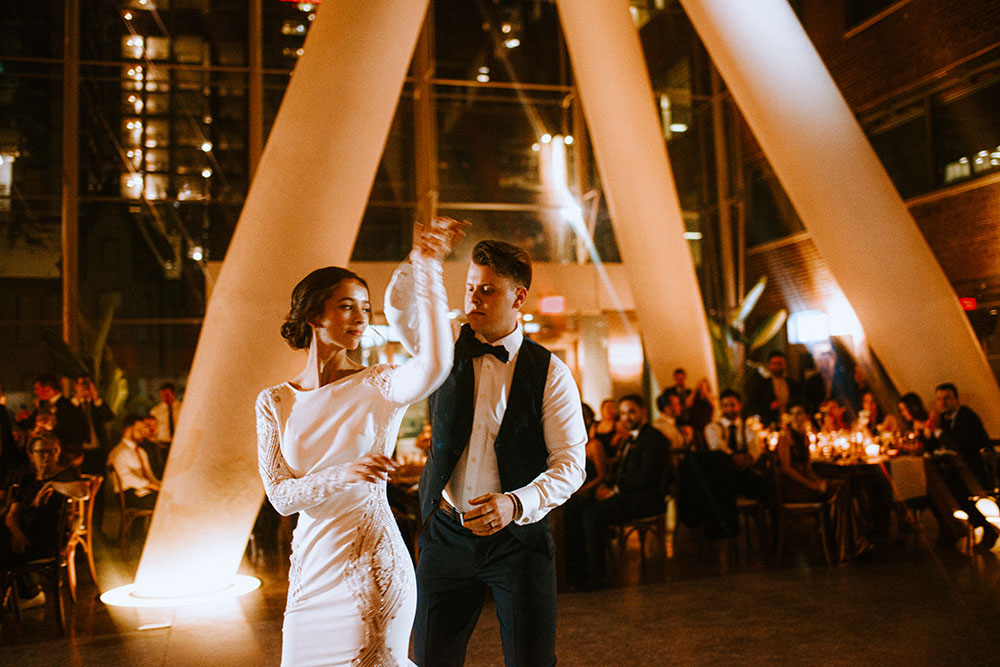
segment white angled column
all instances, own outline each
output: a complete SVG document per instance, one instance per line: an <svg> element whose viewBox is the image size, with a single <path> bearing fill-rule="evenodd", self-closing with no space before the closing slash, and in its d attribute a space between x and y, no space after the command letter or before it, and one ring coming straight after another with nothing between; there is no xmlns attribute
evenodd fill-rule
<svg viewBox="0 0 1000 667"><path fill-rule="evenodd" d="M957 385L964 401L976 408L993 436L1000 435L1000 389L950 284L834 82L786 0L680 0L822 256L860 320L870 344L898 389L930 397L936 384L950 380Z"/></svg>
<svg viewBox="0 0 1000 667"><path fill-rule="evenodd" d="M294 285L312 269L330 265L347 266L427 5L427 0L340 0L323 3L312 26L266 146L208 308L157 507L136 578L135 596L176 597L220 588L236 572L264 492L257 471L254 401L259 390L294 376L306 359L288 348L278 332Z"/></svg>
<svg viewBox="0 0 1000 667"><path fill-rule="evenodd" d="M688 244L684 237L685 228L638 33L632 22L628 0L561 0L557 3L575 76L618 243L635 302L641 332L650 366L662 387L668 385L674 368L682 364L696 381L704 376L716 385L715 367L702 298Z"/></svg>

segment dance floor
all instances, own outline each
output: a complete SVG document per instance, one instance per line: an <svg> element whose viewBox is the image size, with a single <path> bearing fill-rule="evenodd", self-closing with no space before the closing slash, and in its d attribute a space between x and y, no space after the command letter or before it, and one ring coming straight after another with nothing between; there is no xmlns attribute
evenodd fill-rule
<svg viewBox="0 0 1000 667"><path fill-rule="evenodd" d="M1000 653L1000 560L997 552L964 553L958 550L937 550L923 542L887 546L866 562L828 569L806 539L804 551L789 551L779 563L755 550L748 557L741 542L741 552L724 567L714 548L680 531L673 558L651 557L644 582L639 581L638 544L632 542L617 585L598 592L560 594L557 656L561 665L688 665L861 664L948 665L998 664ZM264 586L241 598L207 606L157 610L110 608L95 600L96 589L84 572L77 604L67 604L68 635L57 639L51 608L26 610L20 624L4 612L0 640L0 664L21 666L208 665L278 665L280 657L281 621L286 589L282 559L274 556L244 562L243 571L261 577ZM470 645L467 666L503 665L496 618L488 603ZM104 588L129 581L136 559L120 560L115 549L103 548L98 575ZM926 537L933 538L932 519Z"/></svg>

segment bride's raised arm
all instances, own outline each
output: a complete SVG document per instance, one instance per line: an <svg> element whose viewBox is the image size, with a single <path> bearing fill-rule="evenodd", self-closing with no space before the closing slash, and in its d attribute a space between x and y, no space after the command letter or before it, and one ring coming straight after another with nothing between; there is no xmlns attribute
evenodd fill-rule
<svg viewBox="0 0 1000 667"><path fill-rule="evenodd" d="M413 357L396 369L386 397L397 403L406 404L425 398L445 380L451 370L454 347L454 338L447 312L447 297L443 282L443 258L449 254L453 243L463 236L466 223L440 218L435 226L420 230L408 260L398 267L386 291L385 310L387 320L400 335L404 346Z"/></svg>

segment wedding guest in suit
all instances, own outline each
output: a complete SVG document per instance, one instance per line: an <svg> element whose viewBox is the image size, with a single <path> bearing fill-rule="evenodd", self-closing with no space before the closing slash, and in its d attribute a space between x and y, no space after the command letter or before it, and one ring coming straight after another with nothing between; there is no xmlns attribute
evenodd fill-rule
<svg viewBox="0 0 1000 667"><path fill-rule="evenodd" d="M748 382L746 407L748 416L753 415L758 415L765 426L778 424L788 404L790 397L799 395L799 387L797 382L786 377L787 365L786 355L780 351L774 351L769 354L767 365L768 376L764 377L758 373L752 374Z"/></svg>
<svg viewBox="0 0 1000 667"><path fill-rule="evenodd" d="M981 485L985 487L990 486L990 481L982 451L991 447L990 439L978 414L967 406L961 404L957 387L951 383L943 383L935 388L935 413L932 417L929 426L940 447L955 451L973 472Z"/></svg>
<svg viewBox="0 0 1000 667"><path fill-rule="evenodd" d="M686 369L678 367L673 373L673 378L674 384L663 390L656 400L657 409L661 411L665 410L669 396L674 395L680 399L685 419L688 415L687 412L692 407L695 397L694 390L686 386Z"/></svg>
<svg viewBox="0 0 1000 667"><path fill-rule="evenodd" d="M764 449L754 430L750 428L741 415L742 409L742 396L733 389L727 389L720 393L721 414L719 420L707 425L704 430L705 438L709 450L723 452L731 457L734 471L733 481L738 495L755 499L762 499L766 494L766 482L762 473L757 466Z"/></svg>
<svg viewBox="0 0 1000 667"><path fill-rule="evenodd" d="M156 478L162 479L165 469L166 459L168 454L167 443L161 443L156 440L159 429L159 423L155 416L148 415L143 418L141 425L137 423L135 434L139 447L145 451L149 460L151 470Z"/></svg>
<svg viewBox="0 0 1000 667"><path fill-rule="evenodd" d="M444 384L431 396L432 442L418 490L425 527L420 536L417 572L418 599L413 641L416 664L431 667L464 664L467 644L482 608L487 590L493 589L505 661L509 665L555 665L556 580L549 512L566 501L584 480L586 433L577 386L567 366L559 358L524 336L517 317L531 283L531 265L526 251L507 243L486 239L475 246L466 279L465 312L468 320L456 342L453 369ZM387 317L395 304L407 302L400 282L387 299Z"/></svg>
<svg viewBox="0 0 1000 667"><path fill-rule="evenodd" d="M98 394L92 376L88 374L79 374L76 379L72 401L82 414L86 438L83 443L84 458L80 471L85 474L96 475L104 474L109 449L107 426L114 418L114 413Z"/></svg>
<svg viewBox="0 0 1000 667"><path fill-rule="evenodd" d="M83 460L83 444L87 438L86 427L82 413L71 400L62 394L59 378L53 373L44 373L37 378L33 388L38 404L34 413L20 412L17 416L18 426L31 432L35 426L35 419L40 410L48 409L55 418L54 432L59 439L61 447L62 464L79 466Z"/></svg>
<svg viewBox="0 0 1000 667"><path fill-rule="evenodd" d="M160 446L161 450L167 450L172 442L180 416L182 402L176 398L176 386L171 382L164 382L161 386L159 392L161 400L150 409L150 415L157 419L157 431L152 437Z"/></svg>
<svg viewBox="0 0 1000 667"><path fill-rule="evenodd" d="M142 417L137 415L128 415L123 421L123 435L121 440L111 451L108 458L108 464L118 474L127 506L142 509L153 509L160 489L160 482L153 473L146 452L138 446L137 438L141 437Z"/></svg>
<svg viewBox="0 0 1000 667"><path fill-rule="evenodd" d="M931 436L930 446L942 453L953 452L957 455L951 458L940 456L935 459L935 465L942 475L957 504L968 514L970 524L982 530L982 536L977 546L986 549L992 548L1000 535L1000 531L989 523L969 499L974 496L983 495L992 485L983 451L993 446L979 416L969 407L961 404L957 387L952 383L944 383L937 386L935 392L935 411L930 417L926 427Z"/></svg>
<svg viewBox="0 0 1000 667"><path fill-rule="evenodd" d="M582 517L587 549L588 578L581 588L594 589L604 586L605 563L604 558L609 526L640 517L654 515L665 511L665 493L670 474L669 465L670 443L664 435L648 423L645 403L640 396L632 394L624 397L619 402L619 418L630 433L608 482L597 487L595 491L596 502L584 512Z"/></svg>

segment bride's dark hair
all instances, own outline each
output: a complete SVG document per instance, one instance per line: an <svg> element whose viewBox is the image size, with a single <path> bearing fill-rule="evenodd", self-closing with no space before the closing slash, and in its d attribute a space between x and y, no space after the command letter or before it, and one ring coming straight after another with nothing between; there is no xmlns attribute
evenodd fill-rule
<svg viewBox="0 0 1000 667"><path fill-rule="evenodd" d="M326 267L312 271L296 285L292 293L290 310L281 328L281 335L293 349L306 349L311 345L312 333L309 322L322 313L326 302L340 283L345 280L356 280L368 290L367 282L356 274L344 268L338 267Z"/></svg>

